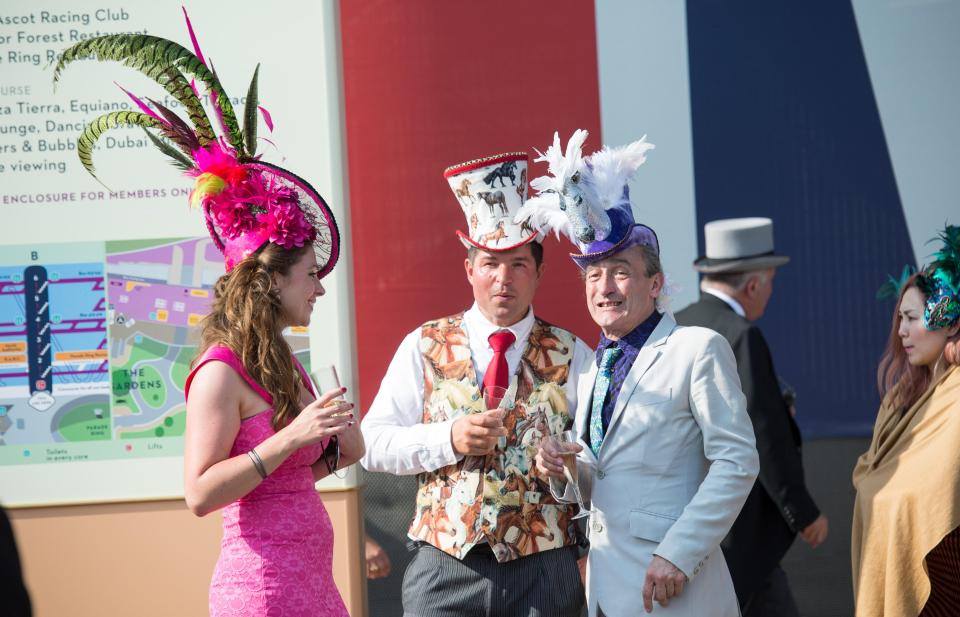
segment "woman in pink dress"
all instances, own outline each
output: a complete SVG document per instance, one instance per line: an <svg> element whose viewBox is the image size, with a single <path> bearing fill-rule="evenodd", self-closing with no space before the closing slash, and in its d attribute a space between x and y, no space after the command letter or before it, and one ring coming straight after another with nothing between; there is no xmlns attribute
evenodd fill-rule
<svg viewBox="0 0 960 617"><path fill-rule="evenodd" d="M269 243L261 252L243 261L218 283L214 310L203 323L203 349L187 382L188 407L185 458L186 503L199 517L223 507L223 540L210 591L210 617L339 616L348 615L331 575L333 534L328 516L313 483L328 474L335 462L321 455L329 437L338 436L341 465L354 463L363 453L362 438L350 412L353 406L337 398L343 391L330 391L316 399L309 380L280 334L284 326L307 326L316 298L323 293L313 250L287 250ZM272 380L280 383L275 396L261 384ZM295 397L288 396L282 387L291 386ZM246 354L252 367L241 360Z"/></svg>
<svg viewBox="0 0 960 617"><path fill-rule="evenodd" d="M318 395L281 334L289 326L308 326L316 299L325 292L319 280L333 269L339 255L339 235L333 215L321 196L307 182L287 170L262 161L256 152L259 111L273 129L269 114L257 105L257 70L254 74L241 122L215 72L207 64L187 18L194 53L169 40L141 34L114 34L88 39L62 52L53 80L73 61L88 59L116 61L141 71L166 89L188 115L186 119L152 99L143 100L127 92L140 111L113 112L95 119L83 132L76 147L82 163L92 175L94 144L104 131L124 125L143 127L158 148L195 180L190 203L202 210L210 237L224 256L226 272L216 283L212 312L203 320L200 353L186 382L185 493L187 505L198 517L223 508L223 541L210 592L210 614L215 617L342 617L348 614L332 578L333 533L330 520L314 487L315 481L361 458L365 446L342 389ZM216 123L206 114L199 90L207 90ZM201 256L185 259L184 268L202 268Z"/></svg>
<svg viewBox="0 0 960 617"><path fill-rule="evenodd" d="M341 389L318 394L281 334L286 327L309 325L315 299L324 294L320 280L335 267L340 250L336 221L322 197L307 182L287 170L262 161L257 153L257 121L261 111L271 129L270 115L257 104L257 70L246 99L242 125L216 73L208 66L187 18L194 53L170 40L139 34L111 34L90 39L66 49L59 57L53 81L75 60L115 60L140 71L159 83L187 114L186 119L152 99L143 100L127 92L140 111L112 112L95 119L76 142L80 160L92 175L94 145L104 131L121 126L139 126L171 161L196 180L189 202L202 210L210 237L223 254L227 273L217 281L212 312L203 320L200 353L187 380L187 424L184 458L186 502L198 517L223 508L223 543L210 588L210 615L217 617L342 617L348 615L332 576L333 529L313 482L363 456L363 439ZM216 123L206 114L199 90L207 90ZM201 256L195 256L183 265L199 269Z"/></svg>

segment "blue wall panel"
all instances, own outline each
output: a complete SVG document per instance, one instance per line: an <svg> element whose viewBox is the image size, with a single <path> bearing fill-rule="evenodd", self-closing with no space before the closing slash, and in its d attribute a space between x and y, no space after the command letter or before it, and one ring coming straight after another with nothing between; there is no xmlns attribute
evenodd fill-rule
<svg viewBox="0 0 960 617"><path fill-rule="evenodd" d="M889 331L892 303L875 301L876 290L889 274L914 260L897 188L851 5L834 0L797 3L687 0L691 103L697 218L699 227L712 219L760 215L774 219L777 251L792 256L792 262L778 271L773 299L760 325L770 342L779 374L798 390L798 421L807 437L869 435L879 402L875 382L876 367Z"/></svg>

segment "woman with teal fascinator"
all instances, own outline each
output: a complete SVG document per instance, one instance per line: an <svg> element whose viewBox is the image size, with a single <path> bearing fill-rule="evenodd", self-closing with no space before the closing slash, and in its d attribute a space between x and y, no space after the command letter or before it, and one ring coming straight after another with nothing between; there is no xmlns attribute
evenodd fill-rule
<svg viewBox="0 0 960 617"><path fill-rule="evenodd" d="M956 615L960 599L960 396L960 227L948 225L939 236L942 246L930 264L915 274L906 268L901 281L885 284L886 291L895 290L897 298L888 345L878 368L878 385L883 398L869 450L858 459L852 478L857 491L851 541L856 617L924 617Z"/></svg>

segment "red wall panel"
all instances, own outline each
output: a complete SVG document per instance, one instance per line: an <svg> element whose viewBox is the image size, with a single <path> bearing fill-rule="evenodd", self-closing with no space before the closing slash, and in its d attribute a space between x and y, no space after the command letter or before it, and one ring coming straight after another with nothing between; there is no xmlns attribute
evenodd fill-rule
<svg viewBox="0 0 960 617"><path fill-rule="evenodd" d="M459 206L441 173L450 164L500 152L546 148L556 129L565 140L576 127L590 130L588 150L601 144L594 7L593 1L495 1L475 2L368 0L342 0L341 13L344 88L361 410L367 409L401 337L427 319L453 313L469 306L473 299L462 268L465 250L453 232L467 227ZM593 344L598 336L588 314L577 269L567 256L569 244L546 240L546 274L534 304L538 316L571 329ZM530 178L546 172L544 164L531 167Z"/></svg>

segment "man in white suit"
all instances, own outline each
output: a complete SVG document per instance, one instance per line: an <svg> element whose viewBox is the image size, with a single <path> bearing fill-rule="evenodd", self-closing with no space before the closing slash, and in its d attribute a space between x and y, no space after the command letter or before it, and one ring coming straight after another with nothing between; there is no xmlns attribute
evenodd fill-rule
<svg viewBox="0 0 960 617"><path fill-rule="evenodd" d="M739 613L735 591L719 546L734 522L753 485L759 466L751 422L746 411L733 354L726 340L708 328L678 327L672 316L656 309L664 287L657 237L651 228L634 223L626 183L651 146L642 140L619 149L606 149L581 162L568 145L564 165L545 154L554 176L539 183L542 201L558 200L571 224L567 227L581 254L572 256L584 271L587 308L603 332L591 369L579 378L578 406L573 425L582 446L545 439L538 456L538 469L552 477L552 488L557 496L572 500L575 492L564 480L561 451L577 451L578 487L591 512L588 524L590 545L587 579L587 599L591 616L632 617L643 610L673 617L736 617ZM551 207L549 203L534 203L531 209Z"/></svg>

